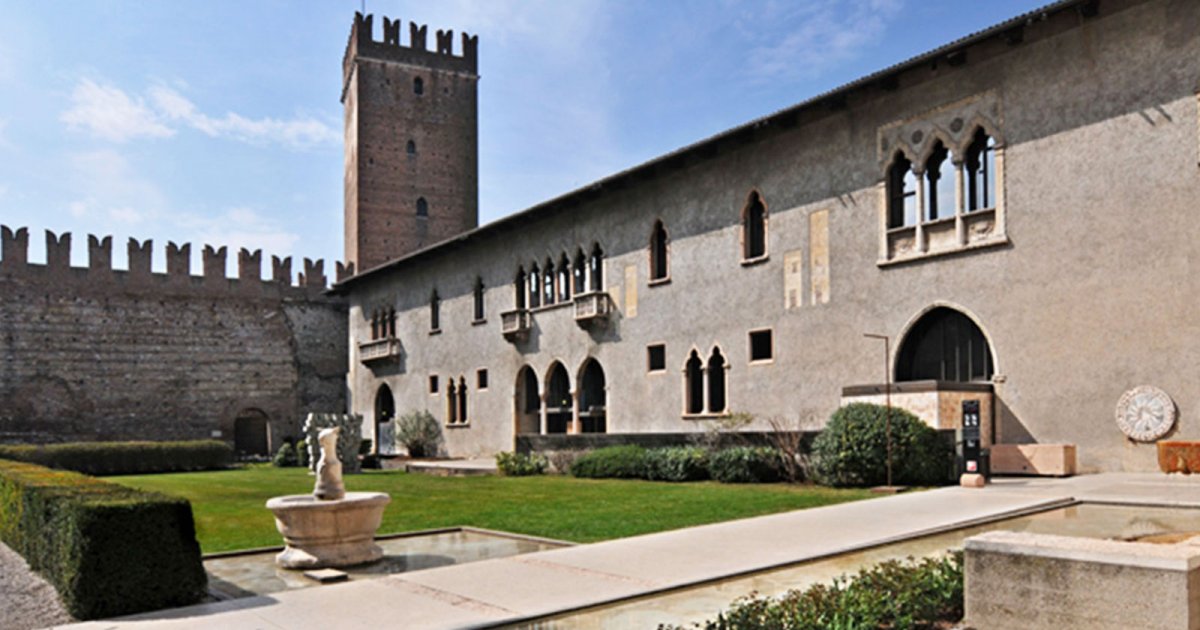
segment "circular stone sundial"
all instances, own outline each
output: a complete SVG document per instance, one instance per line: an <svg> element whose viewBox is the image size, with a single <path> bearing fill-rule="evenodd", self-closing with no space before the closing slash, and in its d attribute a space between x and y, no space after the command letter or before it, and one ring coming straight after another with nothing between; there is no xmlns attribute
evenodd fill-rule
<svg viewBox="0 0 1200 630"><path fill-rule="evenodd" d="M1143 385L1134 388L1124 393L1116 405L1116 420L1120 429L1131 439L1144 442L1152 442L1166 435L1175 424L1176 416L1175 406L1171 398L1162 390L1154 386Z"/></svg>

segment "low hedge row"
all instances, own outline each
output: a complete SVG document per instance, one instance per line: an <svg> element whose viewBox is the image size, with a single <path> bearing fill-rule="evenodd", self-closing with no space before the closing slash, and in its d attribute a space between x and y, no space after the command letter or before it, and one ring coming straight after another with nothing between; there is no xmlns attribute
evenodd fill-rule
<svg viewBox="0 0 1200 630"><path fill-rule="evenodd" d="M0 445L0 458L24 462L91 475L141 474L219 469L228 467L233 460L233 450L227 443L213 440L165 442L135 441L127 442L90 442L37 445Z"/></svg>
<svg viewBox="0 0 1200 630"><path fill-rule="evenodd" d="M26 559L30 566L57 589L68 611L78 619L95 619L191 604L203 598L207 581L194 528L191 506L186 500L132 489L71 472L53 470L36 465L0 459L0 540Z"/></svg>
<svg viewBox="0 0 1200 630"><path fill-rule="evenodd" d="M791 590L780 596L749 595L735 601L729 609L702 624L693 624L690 629L717 630L758 630L764 628L783 630L827 630L833 628L933 629L955 627L964 614L963 554L960 550L945 556L906 561L891 560L863 569L853 576L837 578L832 584L816 584L804 590ZM682 626L660 625L659 630L684 630Z"/></svg>
<svg viewBox="0 0 1200 630"><path fill-rule="evenodd" d="M602 448L583 454L570 465L570 472L573 476L587 478L633 478L676 482L712 479L727 483L754 483L775 482L782 479L780 451L769 447L735 447L712 452L698 447L672 447L649 449L633 445L625 445Z"/></svg>

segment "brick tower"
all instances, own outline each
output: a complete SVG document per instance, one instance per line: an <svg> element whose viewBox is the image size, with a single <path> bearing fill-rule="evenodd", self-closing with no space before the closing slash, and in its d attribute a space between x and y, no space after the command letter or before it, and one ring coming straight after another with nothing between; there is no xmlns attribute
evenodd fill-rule
<svg viewBox="0 0 1200 630"><path fill-rule="evenodd" d="M477 88L477 38L462 34L461 56L454 55L454 31L437 31L434 50L427 50L427 26L409 23L409 45L401 45L401 20L383 19L383 40L373 40L373 16L356 13L344 58L342 99L345 116L345 257L358 273L478 226Z"/></svg>

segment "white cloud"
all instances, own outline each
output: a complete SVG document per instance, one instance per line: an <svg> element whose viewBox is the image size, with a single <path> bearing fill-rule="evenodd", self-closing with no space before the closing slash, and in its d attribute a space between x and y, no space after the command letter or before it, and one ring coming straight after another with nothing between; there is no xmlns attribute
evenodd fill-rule
<svg viewBox="0 0 1200 630"><path fill-rule="evenodd" d="M805 2L770 5L770 9L778 14L774 22L788 26L789 30L774 40L779 43L751 48L748 57L748 69L759 80L818 76L837 64L858 56L859 52L881 36L889 20L898 14L902 4L901 0L812 0Z"/></svg>
<svg viewBox="0 0 1200 630"><path fill-rule="evenodd" d="M146 106L142 99L131 97L120 89L110 85L103 85L89 79L82 79L72 93L72 107L62 114L60 118L71 129L86 131L95 137L116 142L122 142L141 137L171 137L175 132L162 122L156 112Z"/></svg>
<svg viewBox="0 0 1200 630"><path fill-rule="evenodd" d="M340 132L322 122L310 117L300 117L289 120L281 120L272 118L250 119L235 113L227 113L222 117L216 118L200 112L191 101L172 89L162 86L156 86L149 91L150 98L165 118L185 124L212 137L228 137L247 142L279 143L294 148L304 148L321 145L333 145L341 142L342 138Z"/></svg>
<svg viewBox="0 0 1200 630"><path fill-rule="evenodd" d="M293 250L300 239L298 234L285 230L277 221L263 215L251 207L230 207L216 216L186 215L178 217L178 223L190 232L198 235L202 242L197 242L193 247L201 249L205 243L215 247L228 246L227 262L231 265L236 262L237 251L243 247L250 251L261 249L265 250L264 270L269 269L267 262L270 254L282 255Z"/></svg>
<svg viewBox="0 0 1200 630"><path fill-rule="evenodd" d="M145 98L131 95L114 86L83 78L72 93L72 107L62 114L61 119L71 129L84 131L97 138L117 142L146 137L169 137L175 135L181 125L216 138L228 138L244 142L260 144L278 144L297 149L339 144L342 139L340 131L322 121L309 116L298 116L291 119L263 118L255 119L231 112L217 118L201 112L192 102L175 90L161 85L150 88Z"/></svg>
<svg viewBox="0 0 1200 630"><path fill-rule="evenodd" d="M168 206L166 197L156 184L137 173L122 154L113 150L100 150L69 155L70 175L69 184L74 187L77 198L68 204L68 210L73 217L79 219L85 218L114 220L126 223L142 223L156 216Z"/></svg>

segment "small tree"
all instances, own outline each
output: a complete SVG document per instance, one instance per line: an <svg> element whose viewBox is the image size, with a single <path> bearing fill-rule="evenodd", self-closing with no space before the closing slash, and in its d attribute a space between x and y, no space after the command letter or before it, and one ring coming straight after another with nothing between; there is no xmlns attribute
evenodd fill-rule
<svg viewBox="0 0 1200 630"><path fill-rule="evenodd" d="M793 483L804 480L808 476L809 460L808 454L804 448L804 435L801 429L801 423L797 421L796 426L792 428L786 420L776 417L771 417L766 420L770 426L770 431L767 435L770 442L779 453L781 458L781 472L786 480Z"/></svg>
<svg viewBox="0 0 1200 630"><path fill-rule="evenodd" d="M690 442L709 451L715 451L725 448L748 445L746 441L740 432L754 421L754 416L748 413L738 412L714 419L708 423L703 433L694 435Z"/></svg>
<svg viewBox="0 0 1200 630"><path fill-rule="evenodd" d="M440 426L437 421L427 410L409 412L400 417L396 424L395 436L396 442L404 446L410 457L424 457L435 455L442 438Z"/></svg>

